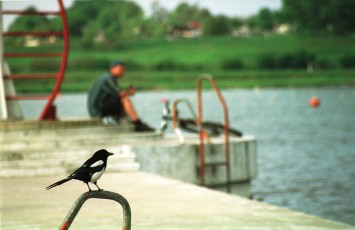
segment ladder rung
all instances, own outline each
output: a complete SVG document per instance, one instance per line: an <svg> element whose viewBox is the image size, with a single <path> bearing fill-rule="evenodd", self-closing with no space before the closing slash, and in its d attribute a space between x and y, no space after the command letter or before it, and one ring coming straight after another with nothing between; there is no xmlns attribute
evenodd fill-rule
<svg viewBox="0 0 355 230"><path fill-rule="evenodd" d="M9 100L46 100L51 96L49 95L19 95L17 96L6 96L6 99Z"/></svg>
<svg viewBox="0 0 355 230"><path fill-rule="evenodd" d="M7 58L22 58L31 57L35 58L48 57L61 57L64 55L61 53L4 53L4 57Z"/></svg>
<svg viewBox="0 0 355 230"><path fill-rule="evenodd" d="M221 162L215 162L205 163L204 166L207 167L214 167L223 166L227 166L227 162L223 161L219 161ZM199 165L198 167L200 167Z"/></svg>
<svg viewBox="0 0 355 230"><path fill-rule="evenodd" d="M5 10L0 12L3 14L16 15L20 14L21 15L60 15L60 12L56 11L23 11L9 10Z"/></svg>
<svg viewBox="0 0 355 230"><path fill-rule="evenodd" d="M59 73L46 73L42 74L16 74L8 75L3 78L7 79L53 79L58 78Z"/></svg>
<svg viewBox="0 0 355 230"><path fill-rule="evenodd" d="M213 188L217 188L230 186L232 183L230 182L220 182L222 183L208 184L207 183L206 187Z"/></svg>
<svg viewBox="0 0 355 230"><path fill-rule="evenodd" d="M251 181L247 179L243 180L232 180L228 182L225 182L210 184L205 185L210 188L214 188L225 187L232 185L247 183L248 183Z"/></svg>
<svg viewBox="0 0 355 230"><path fill-rule="evenodd" d="M19 32L4 32L3 35L6 36L40 36L44 37L49 36L63 36L63 32L21 32L17 31Z"/></svg>

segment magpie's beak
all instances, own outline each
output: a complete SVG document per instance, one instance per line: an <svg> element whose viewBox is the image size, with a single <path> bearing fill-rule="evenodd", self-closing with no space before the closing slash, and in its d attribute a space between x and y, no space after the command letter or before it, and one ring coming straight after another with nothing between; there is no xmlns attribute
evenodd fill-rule
<svg viewBox="0 0 355 230"><path fill-rule="evenodd" d="M108 152L108 156L111 156L115 154L112 153Z"/></svg>

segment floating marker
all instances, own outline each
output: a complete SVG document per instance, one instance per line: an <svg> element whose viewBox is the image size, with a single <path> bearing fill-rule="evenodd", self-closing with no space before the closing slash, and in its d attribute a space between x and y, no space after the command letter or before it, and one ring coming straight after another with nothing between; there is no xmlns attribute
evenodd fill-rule
<svg viewBox="0 0 355 230"><path fill-rule="evenodd" d="M310 106L313 108L318 108L320 105L320 99L317 97L312 97L309 101Z"/></svg>

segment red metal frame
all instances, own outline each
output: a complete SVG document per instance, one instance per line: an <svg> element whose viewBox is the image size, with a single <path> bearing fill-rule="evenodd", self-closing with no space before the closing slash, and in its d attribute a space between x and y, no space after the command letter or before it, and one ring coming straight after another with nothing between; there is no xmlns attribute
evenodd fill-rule
<svg viewBox="0 0 355 230"><path fill-rule="evenodd" d="M4 56L6 58L29 58L27 57L36 58L53 57L62 57L65 55L62 53L5 53Z"/></svg>
<svg viewBox="0 0 355 230"><path fill-rule="evenodd" d="M59 15L62 13L55 11L22 11L10 10L6 10L2 12L3 14L16 15ZM58 0L58 2L60 1L61 3L61 0Z"/></svg>
<svg viewBox="0 0 355 230"><path fill-rule="evenodd" d="M47 79L51 78L55 79L58 78L59 74L57 73L45 73L41 74L12 74L4 77L4 79Z"/></svg>
<svg viewBox="0 0 355 230"><path fill-rule="evenodd" d="M63 50L62 61L58 78L52 94L39 117L40 120L53 119L55 118L51 116L51 110L53 107L53 103L55 99L59 92L61 84L63 80L66 69L69 47L69 32L66 13L62 0L58 0L58 4L59 4L63 27L64 48Z"/></svg>
<svg viewBox="0 0 355 230"><path fill-rule="evenodd" d="M57 0L59 7L59 11L42 11L30 12L18 11L12 10L2 11L2 14L25 15L56 15L61 16L62 22L62 32L7 32L3 33L4 36L40 36L38 37L54 36L63 37L64 44L62 53L5 53L2 55L6 58L44 58L48 57L55 58L61 58L61 63L59 73L33 74L15 74L3 77L6 79L57 79L51 95L37 95L15 96L9 96L5 98L8 100L48 100L43 109L39 117L39 120L51 120L56 119L55 108L53 103L59 93L61 84L63 80L66 69L69 49L69 32L66 13L63 3L63 0Z"/></svg>
<svg viewBox="0 0 355 230"><path fill-rule="evenodd" d="M6 99L9 100L48 100L50 97L50 95L27 95L25 96L6 96Z"/></svg>
<svg viewBox="0 0 355 230"><path fill-rule="evenodd" d="M230 180L230 157L229 134L229 126L228 109L225 101L214 79L210 76L202 76L197 79L197 88L198 110L198 116L197 120L200 127L202 127L203 118L202 97L202 81L209 81L211 84L214 90L217 94L219 100L223 108L224 118L224 125L225 147L225 152L227 176L227 184ZM205 135L202 129L201 129L199 137L200 141L199 155L200 157L200 173L201 185L205 185L205 168L204 147L204 143ZM228 185L228 190L230 189Z"/></svg>
<svg viewBox="0 0 355 230"><path fill-rule="evenodd" d="M6 32L2 34L5 36L46 36L44 37L51 36L63 36L63 32Z"/></svg>

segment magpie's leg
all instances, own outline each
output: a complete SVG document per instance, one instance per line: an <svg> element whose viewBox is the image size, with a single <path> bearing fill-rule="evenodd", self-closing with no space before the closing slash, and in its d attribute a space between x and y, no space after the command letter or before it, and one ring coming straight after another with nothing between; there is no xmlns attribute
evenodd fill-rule
<svg viewBox="0 0 355 230"><path fill-rule="evenodd" d="M89 190L89 192L93 192L92 191L88 183L86 183L87 186Z"/></svg>
<svg viewBox="0 0 355 230"><path fill-rule="evenodd" d="M102 191L103 189L100 188L97 184L97 182L94 182L94 184L98 189L98 191Z"/></svg>

